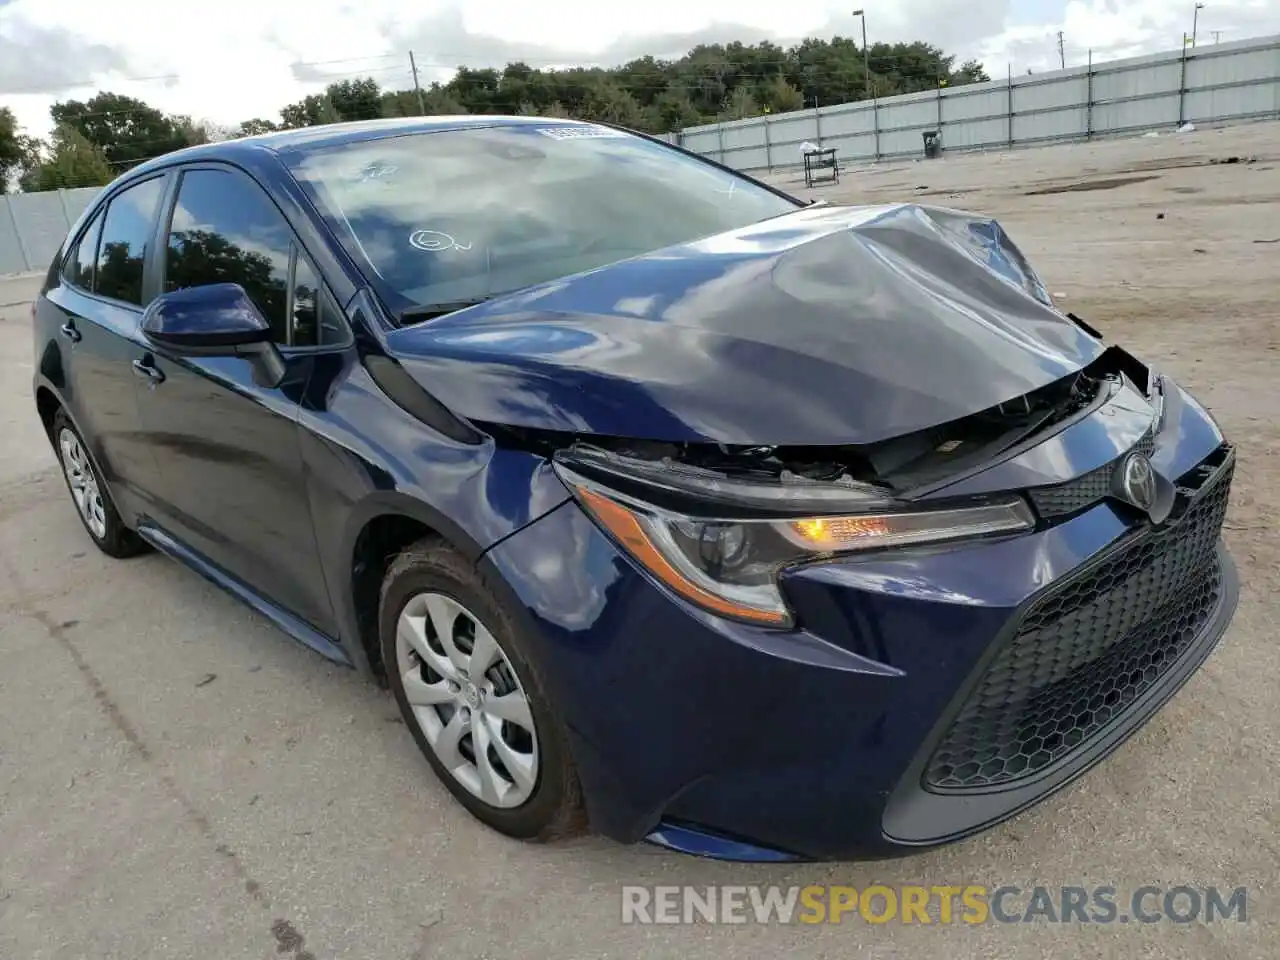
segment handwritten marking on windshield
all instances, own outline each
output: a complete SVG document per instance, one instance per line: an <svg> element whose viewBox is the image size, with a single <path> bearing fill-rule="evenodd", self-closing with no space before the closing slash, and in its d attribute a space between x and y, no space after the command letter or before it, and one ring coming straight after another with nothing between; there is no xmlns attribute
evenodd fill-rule
<svg viewBox="0 0 1280 960"><path fill-rule="evenodd" d="M452 250L467 251L472 248L471 242L461 243L449 234L431 230L417 230L409 235L409 243L417 249L428 252L444 252Z"/></svg>
<svg viewBox="0 0 1280 960"><path fill-rule="evenodd" d="M360 182L363 183L378 179L388 178L395 175L398 170L397 166L376 161L368 165L361 171L360 178Z"/></svg>

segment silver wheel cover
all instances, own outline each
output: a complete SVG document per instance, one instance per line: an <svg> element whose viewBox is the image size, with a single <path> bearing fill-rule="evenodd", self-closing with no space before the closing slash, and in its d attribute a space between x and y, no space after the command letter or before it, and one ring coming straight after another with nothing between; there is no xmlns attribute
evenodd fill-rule
<svg viewBox="0 0 1280 960"><path fill-rule="evenodd" d="M430 592L414 595L403 608L397 624L396 663L412 715L439 761L464 788L487 804L499 808L515 808L528 800L536 786L539 769L539 741L527 696L505 652L481 621L453 598Z"/></svg>
<svg viewBox="0 0 1280 960"><path fill-rule="evenodd" d="M94 536L100 540L106 537L106 522L104 505L96 476L80 441L72 430L63 427L59 436L59 446L63 468L75 504L83 520Z"/></svg>

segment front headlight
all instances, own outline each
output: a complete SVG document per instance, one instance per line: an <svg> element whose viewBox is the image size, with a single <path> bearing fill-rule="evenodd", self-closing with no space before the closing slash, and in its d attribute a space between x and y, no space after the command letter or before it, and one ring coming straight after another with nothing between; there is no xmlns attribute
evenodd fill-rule
<svg viewBox="0 0 1280 960"><path fill-rule="evenodd" d="M738 480L695 468L666 467L651 462L631 461L610 455L585 457L557 454L556 469L580 505L643 569L681 596L714 614L777 628L792 626L792 615L777 585L782 568L826 556L1022 531L1034 526L1033 514L1021 498L1006 498L937 509L919 509L893 504L866 488L799 481L795 484ZM795 506L790 508L784 495L790 491Z"/></svg>

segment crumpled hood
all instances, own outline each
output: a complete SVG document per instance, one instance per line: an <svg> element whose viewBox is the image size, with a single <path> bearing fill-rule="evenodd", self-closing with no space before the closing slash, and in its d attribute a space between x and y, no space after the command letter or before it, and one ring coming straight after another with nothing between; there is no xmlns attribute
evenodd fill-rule
<svg viewBox="0 0 1280 960"><path fill-rule="evenodd" d="M507 425L672 442L708 441L753 445L821 445L869 443L974 414L1076 372L1101 353L1103 346L1051 307L1038 277L996 222L920 204L853 208L813 208L551 282L390 334L387 345L425 389L464 418Z"/></svg>

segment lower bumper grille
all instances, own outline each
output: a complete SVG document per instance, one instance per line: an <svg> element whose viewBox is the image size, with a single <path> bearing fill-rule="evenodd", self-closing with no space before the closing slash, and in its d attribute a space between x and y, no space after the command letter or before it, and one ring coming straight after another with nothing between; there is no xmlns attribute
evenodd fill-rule
<svg viewBox="0 0 1280 960"><path fill-rule="evenodd" d="M1197 639L1219 605L1223 584L1215 550L1227 508L1232 469L1230 462L1214 474L1174 526L1143 533L1081 577L1040 598L1027 610L1016 633L988 666L925 767L924 781L927 788L949 792L979 790L1013 783L1046 768L1095 736L1159 681Z"/></svg>

